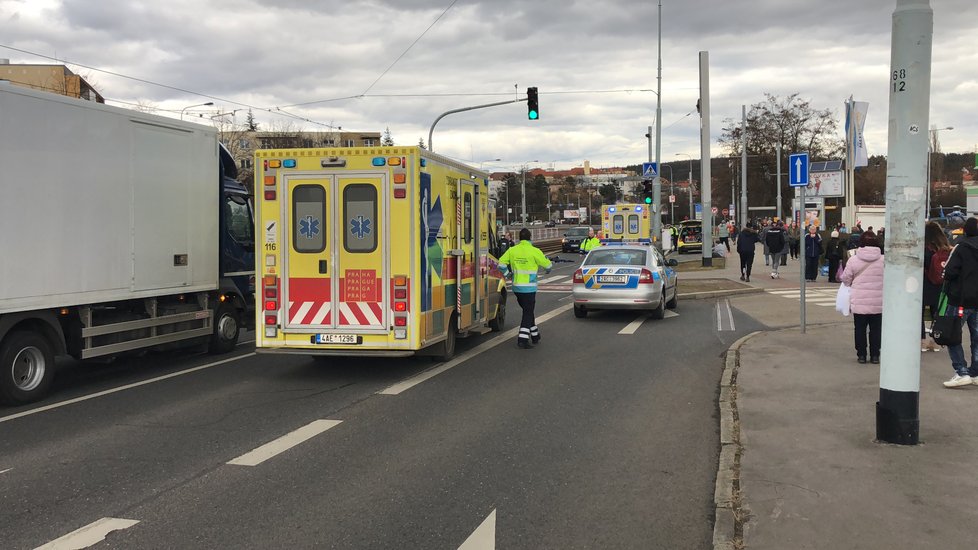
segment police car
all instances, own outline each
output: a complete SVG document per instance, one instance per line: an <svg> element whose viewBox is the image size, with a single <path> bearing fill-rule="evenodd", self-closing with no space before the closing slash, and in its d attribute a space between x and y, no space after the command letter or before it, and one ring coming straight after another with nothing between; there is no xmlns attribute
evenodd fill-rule
<svg viewBox="0 0 978 550"><path fill-rule="evenodd" d="M678 274L674 268L679 263L674 259L666 260L656 248L643 245L607 245L591 250L573 277L573 296L575 317L586 318L590 310L609 309L646 309L651 311L654 319L662 319L666 308L674 309L678 302Z"/></svg>

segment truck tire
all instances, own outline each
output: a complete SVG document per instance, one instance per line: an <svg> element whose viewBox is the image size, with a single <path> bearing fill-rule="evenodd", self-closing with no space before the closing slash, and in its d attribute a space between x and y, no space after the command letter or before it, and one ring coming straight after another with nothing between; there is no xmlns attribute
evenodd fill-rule
<svg viewBox="0 0 978 550"><path fill-rule="evenodd" d="M216 309L214 317L214 331L211 337L208 348L208 352L212 354L223 354L231 351L236 347L240 332L240 316L236 307L231 302L224 302Z"/></svg>
<svg viewBox="0 0 978 550"><path fill-rule="evenodd" d="M433 358L435 361L442 362L448 361L454 357L457 335L457 319L455 314L453 314L450 320L445 340L442 343L438 344L438 350Z"/></svg>
<svg viewBox="0 0 978 550"><path fill-rule="evenodd" d="M15 405L26 404L40 399L48 392L54 377L54 349L45 337L35 333L26 331L16 331L9 334L0 347L0 402Z"/></svg>
<svg viewBox="0 0 978 550"><path fill-rule="evenodd" d="M506 312L506 307L507 297L505 292L503 292L500 297L500 301L495 318L489 321L489 326L492 332L500 332L503 328L505 324Z"/></svg>

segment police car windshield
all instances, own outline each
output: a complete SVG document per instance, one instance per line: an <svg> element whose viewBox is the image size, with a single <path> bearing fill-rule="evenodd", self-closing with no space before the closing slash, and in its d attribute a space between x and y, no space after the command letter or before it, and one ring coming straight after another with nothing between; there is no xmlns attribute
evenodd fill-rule
<svg viewBox="0 0 978 550"><path fill-rule="evenodd" d="M612 249L610 247L597 249L591 252L585 261L585 265L618 265L641 266L646 265L647 252L642 250Z"/></svg>

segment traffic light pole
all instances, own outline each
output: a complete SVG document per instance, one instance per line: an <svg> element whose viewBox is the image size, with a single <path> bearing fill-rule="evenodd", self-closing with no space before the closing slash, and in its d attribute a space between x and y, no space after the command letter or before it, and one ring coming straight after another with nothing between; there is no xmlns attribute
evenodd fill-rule
<svg viewBox="0 0 978 550"><path fill-rule="evenodd" d="M433 132L437 124L440 120L448 115L457 113L486 108L522 102L527 101L527 98L513 100L480 105L450 110L443 113L436 118L431 126L429 133L428 148L430 151L434 152L433 141Z"/></svg>
<svg viewBox="0 0 978 550"><path fill-rule="evenodd" d="M660 175L661 169L661 86L662 60L661 53L662 15L662 1L658 1L658 41L657 54L658 60L656 102L656 130L655 159L656 173L653 179L653 216L652 241L658 249L662 251L661 179ZM654 161L650 156L650 162Z"/></svg>

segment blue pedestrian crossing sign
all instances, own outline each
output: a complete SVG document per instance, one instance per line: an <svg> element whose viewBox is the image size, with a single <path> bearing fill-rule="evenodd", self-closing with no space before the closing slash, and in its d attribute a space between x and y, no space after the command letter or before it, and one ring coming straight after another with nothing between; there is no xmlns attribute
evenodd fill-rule
<svg viewBox="0 0 978 550"><path fill-rule="evenodd" d="M658 174L657 163L653 162L647 162L643 164L643 177L656 177Z"/></svg>
<svg viewBox="0 0 978 550"><path fill-rule="evenodd" d="M809 182L809 157L808 153L797 153L789 155L789 161L788 165L789 171L789 184L793 187L800 187L807 186Z"/></svg>

